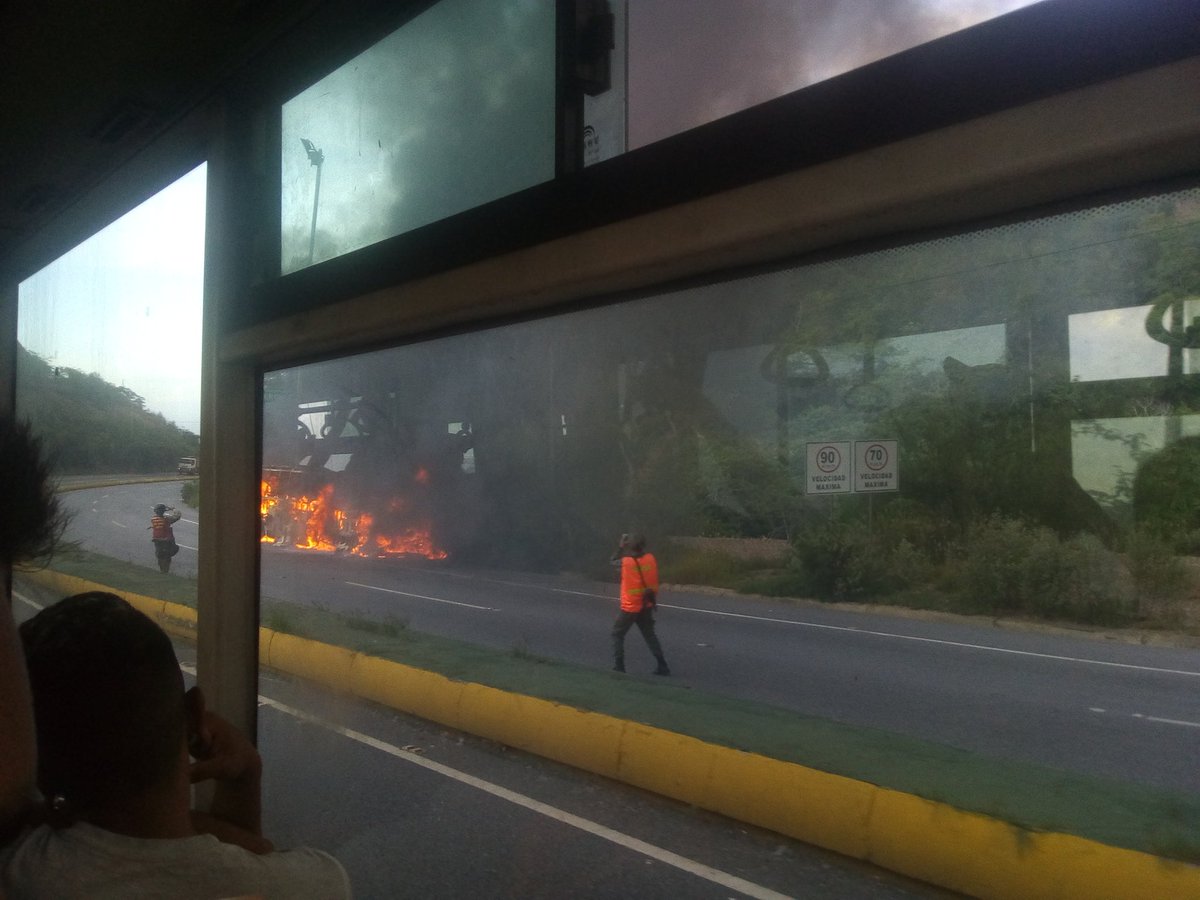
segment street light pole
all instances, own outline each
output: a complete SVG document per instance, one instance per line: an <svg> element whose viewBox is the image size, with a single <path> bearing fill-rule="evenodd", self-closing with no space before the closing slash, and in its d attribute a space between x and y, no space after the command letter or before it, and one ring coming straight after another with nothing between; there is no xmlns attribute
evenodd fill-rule
<svg viewBox="0 0 1200 900"><path fill-rule="evenodd" d="M321 175L324 159L323 152L319 149L309 140L305 138L300 138L311 165L316 166L316 177L308 258L308 265L313 264L316 230Z"/></svg>

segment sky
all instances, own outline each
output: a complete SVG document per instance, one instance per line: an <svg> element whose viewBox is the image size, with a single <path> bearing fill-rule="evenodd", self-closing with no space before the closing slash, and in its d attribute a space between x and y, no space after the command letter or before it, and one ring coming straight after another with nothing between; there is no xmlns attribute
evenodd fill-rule
<svg viewBox="0 0 1200 900"><path fill-rule="evenodd" d="M492 0L446 0L283 107L283 256L285 272L307 264L317 174L298 139L308 136L323 152L315 259L319 261L553 177L553 21L543 0L510 0L497 17ZM639 146L1034 2L1027 0L708 0L632 0L628 5L628 147ZM188 430L198 431L205 169L204 165L20 285L19 339L26 348L55 364L93 372L144 397L147 407Z"/></svg>
<svg viewBox="0 0 1200 900"><path fill-rule="evenodd" d="M24 347L54 365L94 373L145 398L146 407L189 431L199 432L206 165L202 165L19 285L18 340Z"/></svg>

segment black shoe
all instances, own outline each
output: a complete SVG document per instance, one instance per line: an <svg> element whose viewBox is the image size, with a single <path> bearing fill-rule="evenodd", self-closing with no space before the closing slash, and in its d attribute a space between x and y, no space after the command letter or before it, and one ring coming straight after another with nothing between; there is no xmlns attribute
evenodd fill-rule
<svg viewBox="0 0 1200 900"><path fill-rule="evenodd" d="M654 675L663 676L669 676L671 673L669 667L665 664L659 664L657 668L653 672Z"/></svg>

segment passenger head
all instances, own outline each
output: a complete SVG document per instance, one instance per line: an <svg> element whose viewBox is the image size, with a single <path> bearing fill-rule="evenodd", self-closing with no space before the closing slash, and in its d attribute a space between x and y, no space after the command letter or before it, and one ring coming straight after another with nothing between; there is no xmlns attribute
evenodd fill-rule
<svg viewBox="0 0 1200 900"><path fill-rule="evenodd" d="M101 591L74 595L50 606L20 626L32 693L38 749L38 785L47 800L62 796L73 813L80 816L163 785L176 775L187 733L183 681L171 641L158 625L119 597Z"/></svg>
<svg viewBox="0 0 1200 900"><path fill-rule="evenodd" d="M637 533L632 533L623 536L622 546L630 552L634 554L642 554L645 550L646 541L644 535Z"/></svg>
<svg viewBox="0 0 1200 900"><path fill-rule="evenodd" d="M50 555L66 526L66 517L58 503L48 464L44 458L39 440L32 436L28 425L5 416L0 418L0 496L4 512L0 519L0 565L12 565L21 561Z"/></svg>

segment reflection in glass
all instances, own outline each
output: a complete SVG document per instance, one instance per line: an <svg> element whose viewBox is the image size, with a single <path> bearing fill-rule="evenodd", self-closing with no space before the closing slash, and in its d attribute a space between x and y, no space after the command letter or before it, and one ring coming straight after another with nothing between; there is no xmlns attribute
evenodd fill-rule
<svg viewBox="0 0 1200 900"><path fill-rule="evenodd" d="M282 270L286 273L357 249L550 179L554 174L554 63L555 39L554 5L534 0L443 0L282 106Z"/></svg>
<svg viewBox="0 0 1200 900"><path fill-rule="evenodd" d="M1134 505L1137 476L1141 467L1183 438L1200 437L1200 415L1176 416L1144 415L1135 417L1083 420L1072 422L1072 452L1074 473L1081 486L1102 503L1110 514L1129 525L1134 523Z"/></svg>
<svg viewBox="0 0 1200 900"><path fill-rule="evenodd" d="M1180 332L1200 314L1200 298L1180 302L1181 314L1177 322L1172 310L1148 305L1072 315L1069 320L1071 348L1071 377L1078 381L1098 381L1128 378L1162 377L1167 375L1175 356L1180 374L1195 374L1200 342L1194 347L1170 345L1169 331ZM1155 320L1157 316L1159 329L1168 331L1165 341L1162 334L1155 336ZM1163 324L1164 313L1168 324Z"/></svg>
<svg viewBox="0 0 1200 900"><path fill-rule="evenodd" d="M629 147L639 147L857 68L1033 3L1038 0L916 0L902 4L889 0L812 0L802 3L781 0L739 4L730 0L692 0L684 5L673 0L640 0L629 5Z"/></svg>

